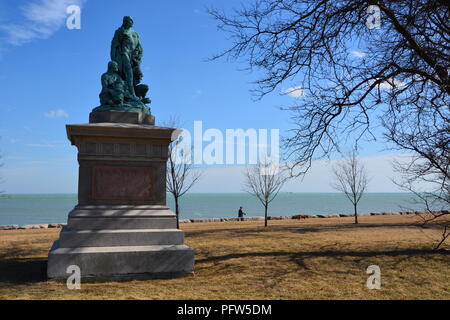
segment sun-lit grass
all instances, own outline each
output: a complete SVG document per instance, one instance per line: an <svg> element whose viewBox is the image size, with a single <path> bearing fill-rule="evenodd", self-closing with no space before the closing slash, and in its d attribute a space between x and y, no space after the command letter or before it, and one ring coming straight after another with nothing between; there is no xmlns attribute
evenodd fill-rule
<svg viewBox="0 0 450 320"><path fill-rule="evenodd" d="M270 221L268 229L262 226L263 222L237 222L181 224L186 233L186 244L196 249L195 274L184 278L160 280L140 280L120 282L82 283L81 290L68 290L65 283L46 281L46 262L48 250L60 231L56 229L0 231L0 299L450 299L449 250L431 251L433 240L439 238L439 230L431 228L421 229L413 225L416 220L415 216L369 216L361 217L359 226L352 225L352 218L338 218ZM366 286L366 268L373 263L381 268L382 290L369 290Z"/></svg>

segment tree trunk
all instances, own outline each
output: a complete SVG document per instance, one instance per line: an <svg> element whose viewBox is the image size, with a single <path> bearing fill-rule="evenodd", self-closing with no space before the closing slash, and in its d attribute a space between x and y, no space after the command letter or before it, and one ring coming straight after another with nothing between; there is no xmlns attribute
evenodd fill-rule
<svg viewBox="0 0 450 320"><path fill-rule="evenodd" d="M357 208L357 205L355 202L354 206L354 210L355 224L358 224Z"/></svg>
<svg viewBox="0 0 450 320"><path fill-rule="evenodd" d="M174 197L175 203L175 207L176 219L177 229L181 229L179 227L179 208L178 197Z"/></svg>
<svg viewBox="0 0 450 320"><path fill-rule="evenodd" d="M267 204L263 207L265 207L265 227L267 227L268 213L268 206Z"/></svg>

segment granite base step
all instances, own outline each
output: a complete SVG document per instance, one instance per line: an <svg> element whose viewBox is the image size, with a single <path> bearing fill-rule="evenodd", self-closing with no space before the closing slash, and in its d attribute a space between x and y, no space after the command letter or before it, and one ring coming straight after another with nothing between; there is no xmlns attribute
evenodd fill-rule
<svg viewBox="0 0 450 320"><path fill-rule="evenodd" d="M183 244L184 238L184 231L177 229L139 229L99 230L69 230L65 227L60 234L60 248L92 247L132 246L159 245L179 245Z"/></svg>
<svg viewBox="0 0 450 320"><path fill-rule="evenodd" d="M69 217L68 222L68 228L71 230L103 230L126 229L171 229L176 228L176 218L151 218L145 217L143 218L135 217Z"/></svg>
<svg viewBox="0 0 450 320"><path fill-rule="evenodd" d="M193 272L194 266L194 250L186 245L163 245L129 246L93 247L61 248L59 240L54 242L49 254L47 273L48 279L65 279L71 275L65 272L69 266L74 265L78 266L81 271L81 278L86 277L119 276L123 276L135 274L145 274L157 276L171 274L188 274Z"/></svg>

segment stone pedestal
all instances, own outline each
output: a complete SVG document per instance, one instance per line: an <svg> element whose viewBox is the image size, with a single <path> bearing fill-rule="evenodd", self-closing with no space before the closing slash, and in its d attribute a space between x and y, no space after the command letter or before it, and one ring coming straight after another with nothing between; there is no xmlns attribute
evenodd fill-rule
<svg viewBox="0 0 450 320"><path fill-rule="evenodd" d="M98 112L91 112L89 116L90 120L89 123L125 123L138 124L142 124L155 125L155 117L151 115L141 112L117 111L102 111Z"/></svg>
<svg viewBox="0 0 450 320"><path fill-rule="evenodd" d="M82 277L99 277L104 278L142 274L153 276L175 276L192 273L194 265L194 251L184 244L184 233L176 228L176 216L166 205L166 166L168 146L179 134L178 130L150 125L106 122L78 125L67 125L68 138L78 149L79 173L78 204L69 214L67 226L61 231L59 240L55 242L49 253L47 274L49 278L68 278L66 271L70 265L76 265L80 267ZM113 118L117 115L101 115L107 118ZM133 119L134 115L125 115Z"/></svg>

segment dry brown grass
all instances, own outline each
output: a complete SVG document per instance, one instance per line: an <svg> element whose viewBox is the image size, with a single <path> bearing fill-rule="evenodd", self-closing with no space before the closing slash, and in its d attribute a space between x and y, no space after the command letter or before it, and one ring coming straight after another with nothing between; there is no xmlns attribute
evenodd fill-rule
<svg viewBox="0 0 450 320"><path fill-rule="evenodd" d="M0 231L0 299L450 299L449 287L450 281L448 270L450 260L447 250L431 251L432 241L439 237L439 229L420 229L413 225L415 216L371 216L362 218L359 226L352 225L352 218L339 218L269 221L269 228L262 227L262 222L236 222L183 224L182 228L186 231L186 244L196 249L195 275L183 278L164 280L144 280L123 282L83 283L81 290L68 290L65 284L46 280L46 256L51 244L58 236L59 229ZM366 268L373 263L381 267L382 290L367 290L366 285Z"/></svg>

